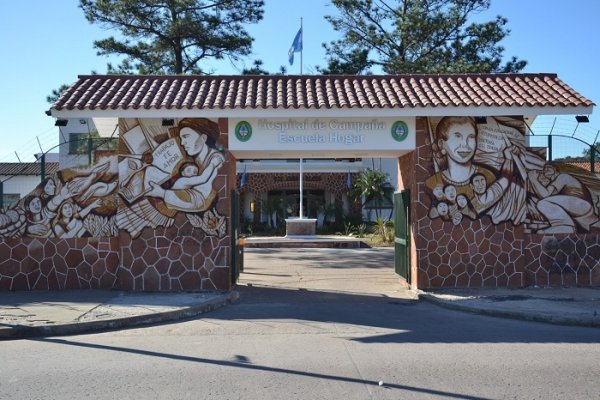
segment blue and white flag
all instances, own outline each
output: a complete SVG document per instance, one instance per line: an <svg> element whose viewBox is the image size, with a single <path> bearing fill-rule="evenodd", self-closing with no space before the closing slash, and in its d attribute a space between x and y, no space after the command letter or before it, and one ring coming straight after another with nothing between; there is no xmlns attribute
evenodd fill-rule
<svg viewBox="0 0 600 400"><path fill-rule="evenodd" d="M246 184L247 178L247 165L244 165L244 171L241 178L240 183L240 190Z"/></svg>
<svg viewBox="0 0 600 400"><path fill-rule="evenodd" d="M293 65L294 59L294 53L297 52L301 52L303 48L302 39L302 26L297 33L290 48L288 52L288 56L290 65Z"/></svg>

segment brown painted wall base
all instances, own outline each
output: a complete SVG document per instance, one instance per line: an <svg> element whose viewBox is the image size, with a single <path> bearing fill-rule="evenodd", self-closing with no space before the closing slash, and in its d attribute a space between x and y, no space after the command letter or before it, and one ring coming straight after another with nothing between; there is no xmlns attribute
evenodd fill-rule
<svg viewBox="0 0 600 400"><path fill-rule="evenodd" d="M145 232L141 237L133 241L126 235L120 238L46 239L29 239L7 240L0 242L0 290L9 291L84 289L116 289L132 291L163 291L226 290L230 289L229 236L221 239L211 237L199 238L192 233L187 237L180 236L167 239L169 233L167 229Z"/></svg>
<svg viewBox="0 0 600 400"><path fill-rule="evenodd" d="M119 287L118 273L119 265L119 241L117 237L111 238L61 239L23 239L5 240L0 243L0 284L0 290L7 291L82 289L110 289Z"/></svg>

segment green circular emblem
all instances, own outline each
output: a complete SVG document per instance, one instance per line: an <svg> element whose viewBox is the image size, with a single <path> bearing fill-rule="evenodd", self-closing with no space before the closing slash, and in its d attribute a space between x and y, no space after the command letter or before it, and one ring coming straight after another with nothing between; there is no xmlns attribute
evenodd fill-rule
<svg viewBox="0 0 600 400"><path fill-rule="evenodd" d="M252 134L252 126L246 121L241 121L237 123L235 130L235 135L238 140L244 142L248 141L251 138Z"/></svg>
<svg viewBox="0 0 600 400"><path fill-rule="evenodd" d="M408 135L409 131L407 124L403 121L397 121L395 122L394 122L391 128L391 134L394 140L400 142L406 139Z"/></svg>

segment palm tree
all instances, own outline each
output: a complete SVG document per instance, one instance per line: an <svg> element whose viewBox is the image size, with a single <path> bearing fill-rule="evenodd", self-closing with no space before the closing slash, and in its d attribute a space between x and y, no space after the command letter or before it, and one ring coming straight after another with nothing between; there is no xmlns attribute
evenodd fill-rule
<svg viewBox="0 0 600 400"><path fill-rule="evenodd" d="M267 218L267 229L275 228L277 220L277 215L280 214L281 208L281 199L273 197L269 197L267 200L262 203L262 210Z"/></svg>
<svg viewBox="0 0 600 400"><path fill-rule="evenodd" d="M390 186L388 179L388 174L378 170L366 168L362 170L359 175L359 177L354 183L348 193L349 197L362 206L370 202L374 204L377 218L380 218L380 212L386 198L386 188Z"/></svg>

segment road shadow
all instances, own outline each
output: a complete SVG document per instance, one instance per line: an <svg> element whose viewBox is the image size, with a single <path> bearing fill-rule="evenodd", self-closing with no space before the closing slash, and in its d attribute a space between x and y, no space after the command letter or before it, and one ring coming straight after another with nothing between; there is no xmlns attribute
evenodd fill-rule
<svg viewBox="0 0 600 400"><path fill-rule="evenodd" d="M45 343L85 348L98 350L118 352L161 358L185 362L199 363L222 367L259 371L271 374L281 374L285 376L293 375L342 383L359 384L364 385L379 386L379 382L370 380L338 375L318 373L307 371L284 368L273 367L251 363L245 356L237 355L235 361L214 359L182 355L110 345L106 345L54 338L31 339L31 340ZM432 396L439 396L456 399L473 400L483 400L487 398L464 394L413 386L391 383L385 383L384 388L407 391Z"/></svg>
<svg viewBox="0 0 600 400"><path fill-rule="evenodd" d="M594 328L564 326L478 315L445 309L429 303L416 300L407 300L377 295L368 295L326 291L248 286L239 286L240 299L237 303L206 315L207 319L240 320L254 321L259 320L292 320L339 324L345 324L390 330L395 332L383 334L365 335L351 340L366 343L600 343L599 330Z"/></svg>

